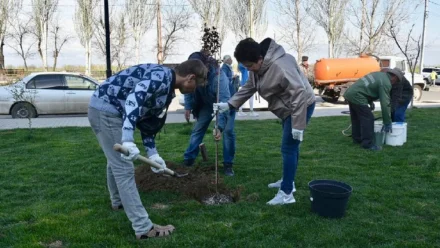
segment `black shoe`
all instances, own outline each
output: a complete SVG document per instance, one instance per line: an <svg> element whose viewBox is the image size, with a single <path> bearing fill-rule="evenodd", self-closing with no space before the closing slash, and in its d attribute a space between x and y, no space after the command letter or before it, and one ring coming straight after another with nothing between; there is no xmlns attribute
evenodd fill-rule
<svg viewBox="0 0 440 248"><path fill-rule="evenodd" d="M224 172L225 176L234 176L234 172L232 168L232 164L224 164Z"/></svg>
<svg viewBox="0 0 440 248"><path fill-rule="evenodd" d="M192 159L185 159L183 162L183 166L190 167L194 166L194 160Z"/></svg>
<svg viewBox="0 0 440 248"><path fill-rule="evenodd" d="M368 150L377 151L383 150L382 149L382 147L380 146L373 145L372 147L368 148Z"/></svg>

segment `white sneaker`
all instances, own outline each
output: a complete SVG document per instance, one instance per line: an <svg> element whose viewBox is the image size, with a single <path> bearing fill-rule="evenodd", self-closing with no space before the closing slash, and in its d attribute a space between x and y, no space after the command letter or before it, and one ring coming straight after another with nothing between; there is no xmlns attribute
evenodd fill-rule
<svg viewBox="0 0 440 248"><path fill-rule="evenodd" d="M247 116L247 114L243 112L240 111L236 114L239 116Z"/></svg>
<svg viewBox="0 0 440 248"><path fill-rule="evenodd" d="M279 190L275 197L266 204L271 205L279 205L290 204L295 203L295 200L292 193L288 195L283 192L285 191Z"/></svg>
<svg viewBox="0 0 440 248"><path fill-rule="evenodd" d="M251 111L249 115L253 117L258 117L259 115L260 114L253 112L255 111Z"/></svg>
<svg viewBox="0 0 440 248"><path fill-rule="evenodd" d="M282 179L279 180L273 183L268 184L268 188L280 188L281 186ZM294 183L293 181L293 186L292 193L296 192L296 188Z"/></svg>

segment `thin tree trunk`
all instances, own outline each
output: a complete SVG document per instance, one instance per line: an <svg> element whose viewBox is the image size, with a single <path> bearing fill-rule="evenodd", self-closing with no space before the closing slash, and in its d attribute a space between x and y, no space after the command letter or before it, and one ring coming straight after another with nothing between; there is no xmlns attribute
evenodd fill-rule
<svg viewBox="0 0 440 248"><path fill-rule="evenodd" d="M55 53L54 56L53 71L56 71L57 64L58 52L58 51L53 52Z"/></svg>
<svg viewBox="0 0 440 248"><path fill-rule="evenodd" d="M0 42L0 69L4 69L5 67L5 62L3 48L4 50L4 36Z"/></svg>
<svg viewBox="0 0 440 248"><path fill-rule="evenodd" d="M297 59L299 63L301 61L302 53L301 34L300 36L302 29L301 31L300 14L300 10L299 12L300 4L300 0L295 0L295 10L297 34L296 36L298 46L297 51L298 56Z"/></svg>
<svg viewBox="0 0 440 248"><path fill-rule="evenodd" d="M135 46L136 60L136 64L139 64L140 62L140 32L136 32L135 37Z"/></svg>
<svg viewBox="0 0 440 248"><path fill-rule="evenodd" d="M366 1L368 0L362 0L362 14L361 23L360 32L359 49L359 53L361 53L363 49L362 48L364 31L365 27L366 19Z"/></svg>
<svg viewBox="0 0 440 248"><path fill-rule="evenodd" d="M163 62L163 53L162 38L162 34L161 29L162 25L161 16L161 0L157 0L157 42L158 40L157 47L157 56L158 64L162 64Z"/></svg>

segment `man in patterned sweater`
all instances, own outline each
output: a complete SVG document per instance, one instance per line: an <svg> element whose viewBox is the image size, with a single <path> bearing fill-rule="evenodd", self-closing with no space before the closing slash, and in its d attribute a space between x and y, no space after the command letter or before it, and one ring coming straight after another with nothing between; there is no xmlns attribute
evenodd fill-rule
<svg viewBox="0 0 440 248"><path fill-rule="evenodd" d="M204 85L206 81L207 69L203 63L198 60L189 60L180 64L173 70L162 65L150 64L142 64L130 67L115 74L102 83L92 96L89 107L88 116L91 126L107 159L107 182L113 210L124 209L128 218L131 222L137 239L170 235L174 230L173 225L161 226L153 224L141 202L135 183L133 162L140 153L134 142L134 132L141 119L148 124L153 121L160 120L158 117L165 112L175 95L173 90L178 89L183 93L191 93L199 86ZM155 133L141 131L142 141L149 158L162 166L162 170L152 170L156 173L163 172L166 167L164 160L160 157L156 148L154 139ZM129 151L129 156L121 155L113 149L113 145L121 142Z"/></svg>

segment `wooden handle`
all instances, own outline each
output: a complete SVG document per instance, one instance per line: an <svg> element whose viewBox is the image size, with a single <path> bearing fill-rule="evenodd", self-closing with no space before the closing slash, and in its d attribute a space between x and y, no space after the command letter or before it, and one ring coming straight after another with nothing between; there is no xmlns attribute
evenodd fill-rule
<svg viewBox="0 0 440 248"><path fill-rule="evenodd" d="M141 155L138 155L136 159L141 161L152 167L156 168L157 169L162 169L162 166L161 166L157 163ZM114 150L123 154L127 156L128 155L129 155L128 149L119 144L115 144L113 147ZM164 169L165 173L171 175L171 176L175 176L175 172L167 168Z"/></svg>

